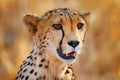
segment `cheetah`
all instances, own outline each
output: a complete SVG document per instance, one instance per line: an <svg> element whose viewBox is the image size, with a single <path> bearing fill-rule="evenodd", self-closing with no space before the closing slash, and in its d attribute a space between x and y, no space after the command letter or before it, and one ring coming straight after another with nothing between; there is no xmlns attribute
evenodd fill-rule
<svg viewBox="0 0 120 80"><path fill-rule="evenodd" d="M23 21L25 25L31 34L33 38L34 43L32 52L30 54L20 67L20 69L17 75L16 80L78 80L74 73L73 72L72 65L75 61L77 57L81 52L81 51L83 44L84 38L87 28L88 25L87 22L89 14L89 13L82 14L78 11L66 8L57 8L59 9L50 10L40 17L36 15L31 14L27 14L24 16L23 17Z"/></svg>

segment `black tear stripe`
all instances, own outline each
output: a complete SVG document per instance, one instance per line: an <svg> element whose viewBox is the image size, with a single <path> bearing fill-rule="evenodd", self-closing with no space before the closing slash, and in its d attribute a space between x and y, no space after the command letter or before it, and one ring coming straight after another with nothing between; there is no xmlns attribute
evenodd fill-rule
<svg viewBox="0 0 120 80"><path fill-rule="evenodd" d="M73 56L67 56L61 52L63 52L61 45L62 45L62 42L65 34L64 33L63 26L61 30L62 32L62 38L59 43L59 48L57 50L58 55L62 58L65 59L75 59L75 57Z"/></svg>
<svg viewBox="0 0 120 80"><path fill-rule="evenodd" d="M62 38L60 42L59 43L59 47L62 49L61 47L64 36L64 31L62 26L61 32L62 30Z"/></svg>
<svg viewBox="0 0 120 80"><path fill-rule="evenodd" d="M57 50L58 55L62 57L63 57L62 52L62 47L61 47L64 36L64 31L62 26L61 32L62 30L62 38L59 43L59 48Z"/></svg>

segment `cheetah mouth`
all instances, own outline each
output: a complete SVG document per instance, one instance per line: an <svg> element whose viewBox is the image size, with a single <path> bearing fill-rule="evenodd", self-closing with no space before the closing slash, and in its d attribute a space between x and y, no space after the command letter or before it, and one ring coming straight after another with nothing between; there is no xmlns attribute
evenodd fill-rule
<svg viewBox="0 0 120 80"><path fill-rule="evenodd" d="M63 54L61 50L59 49L57 49L57 52L59 56L63 59L75 59L76 55L76 53L77 52L73 51L69 53Z"/></svg>
<svg viewBox="0 0 120 80"><path fill-rule="evenodd" d="M70 56L76 56L76 52L74 51L66 54L65 55L69 57Z"/></svg>

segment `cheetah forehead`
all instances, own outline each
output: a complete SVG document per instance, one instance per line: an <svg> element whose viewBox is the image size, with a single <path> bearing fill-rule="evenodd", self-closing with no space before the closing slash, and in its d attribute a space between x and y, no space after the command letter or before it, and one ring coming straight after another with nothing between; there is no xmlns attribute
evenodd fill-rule
<svg viewBox="0 0 120 80"><path fill-rule="evenodd" d="M63 15L69 14L70 15L80 15L79 11L77 11L67 8L60 8L52 10L51 10L45 13L41 18L45 17L50 14L54 14Z"/></svg>

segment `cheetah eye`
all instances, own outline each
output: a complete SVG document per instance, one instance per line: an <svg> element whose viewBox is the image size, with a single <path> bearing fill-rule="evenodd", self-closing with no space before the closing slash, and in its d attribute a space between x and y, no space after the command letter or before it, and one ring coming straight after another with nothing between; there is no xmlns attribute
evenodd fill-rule
<svg viewBox="0 0 120 80"><path fill-rule="evenodd" d="M78 23L77 26L78 29L82 29L82 28L84 24L82 23Z"/></svg>
<svg viewBox="0 0 120 80"><path fill-rule="evenodd" d="M62 25L60 24L53 24L53 26L56 30L60 30L62 27Z"/></svg>

